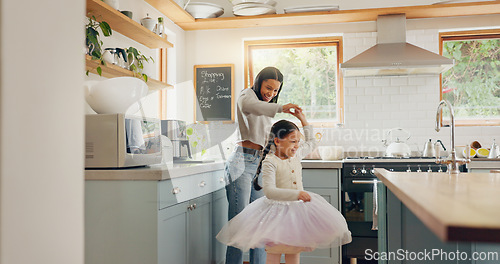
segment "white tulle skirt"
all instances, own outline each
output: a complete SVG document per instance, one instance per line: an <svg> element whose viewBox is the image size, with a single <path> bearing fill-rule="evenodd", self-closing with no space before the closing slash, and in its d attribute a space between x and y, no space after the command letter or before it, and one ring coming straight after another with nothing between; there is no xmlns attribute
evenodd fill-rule
<svg viewBox="0 0 500 264"><path fill-rule="evenodd" d="M226 224L217 236L218 240L227 245L232 246L247 252L250 248L255 248L270 247L278 245L284 245L292 247L300 247L305 249L303 251L311 250L315 248L326 248L339 246L351 242L351 234L347 226L345 219L340 212L319 195L314 193L308 192L311 196L311 202L295 201L281 201L271 200L265 197L260 198L249 205L241 212Z"/></svg>

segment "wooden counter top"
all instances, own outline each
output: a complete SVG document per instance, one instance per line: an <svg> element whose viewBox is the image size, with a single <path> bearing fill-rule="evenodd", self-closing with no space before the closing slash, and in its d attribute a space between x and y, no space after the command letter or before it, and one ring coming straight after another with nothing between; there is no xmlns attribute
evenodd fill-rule
<svg viewBox="0 0 500 264"><path fill-rule="evenodd" d="M390 172L384 169L375 169L375 174L421 221L443 241L467 241L500 242L500 173L463 173L456 175L450 175L446 173L409 172Z"/></svg>

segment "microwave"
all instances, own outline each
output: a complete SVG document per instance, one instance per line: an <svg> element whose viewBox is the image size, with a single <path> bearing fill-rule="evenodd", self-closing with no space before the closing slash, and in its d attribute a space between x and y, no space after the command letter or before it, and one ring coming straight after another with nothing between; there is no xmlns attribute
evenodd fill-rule
<svg viewBox="0 0 500 264"><path fill-rule="evenodd" d="M121 168L136 167L161 163L162 156L161 133L161 124L159 119L131 116L126 116L123 114L95 114L91 115L86 115L85 132L85 168Z"/></svg>

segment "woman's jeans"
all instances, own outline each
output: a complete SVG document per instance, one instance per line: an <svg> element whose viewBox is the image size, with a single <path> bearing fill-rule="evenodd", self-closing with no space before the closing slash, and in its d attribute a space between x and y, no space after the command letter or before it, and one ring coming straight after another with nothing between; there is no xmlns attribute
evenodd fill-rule
<svg viewBox="0 0 500 264"><path fill-rule="evenodd" d="M230 220L239 213L251 202L263 196L263 191L256 191L253 187L253 180L260 162L261 155L261 151L236 146L234 150L228 159L225 166L225 175L227 183L226 188L227 199L229 203L228 218ZM242 250L229 246L228 245L226 255L226 264L242 264L243 262ZM250 264L264 264L266 261L266 254L264 248L250 249Z"/></svg>

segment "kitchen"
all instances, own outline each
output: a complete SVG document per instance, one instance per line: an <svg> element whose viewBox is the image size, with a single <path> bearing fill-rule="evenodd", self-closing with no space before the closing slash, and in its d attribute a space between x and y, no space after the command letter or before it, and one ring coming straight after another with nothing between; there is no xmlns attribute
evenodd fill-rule
<svg viewBox="0 0 500 264"><path fill-rule="evenodd" d="M85 104L83 88L85 66L80 51L84 42L82 23L85 12L85 2L47 1L41 3L30 1L31 6L28 10L24 2L2 1L2 59L1 162L2 166L1 183L1 263L83 263L83 201L84 173L83 169ZM243 40L309 36L342 35L344 42L344 60L348 59L376 43L375 22L361 22L351 23L214 30L184 31L167 20L168 37L175 47L168 50L167 81L173 85L192 81L193 65L206 64L231 63L235 65L236 92L243 87ZM445 128L439 133L433 131L436 107L439 101L439 77L378 77L345 79L345 134L360 135L368 129L383 129L402 127L410 130L413 149L421 147L427 138L440 139L446 144L451 141ZM441 30L484 29L499 28L499 15L465 17L424 19L411 19L407 21L408 41L438 53L437 33ZM176 118L192 122L194 113L192 89L175 88L167 91L167 118ZM498 126L485 127L458 127L456 131L457 145L464 145L474 139L489 147L494 137L499 134ZM345 137L345 149L360 141L366 150L372 147L383 149L378 140L367 137ZM146 113L154 115L158 112L157 95L147 97ZM147 11L153 18L162 15L147 5L143 11L136 11L136 17L145 16ZM43 29L32 30L36 21L44 21ZM56 75L46 73L40 69L57 69ZM29 34L18 32L19 28L30 29ZM400 99L409 107L401 110ZM17 21L14 29L7 21ZM386 95L391 95L391 103L387 102ZM357 106L358 102L368 103L362 107ZM212 54L223 47L221 53ZM38 201L34 207L31 201ZM411 88L418 85L417 91Z"/></svg>

